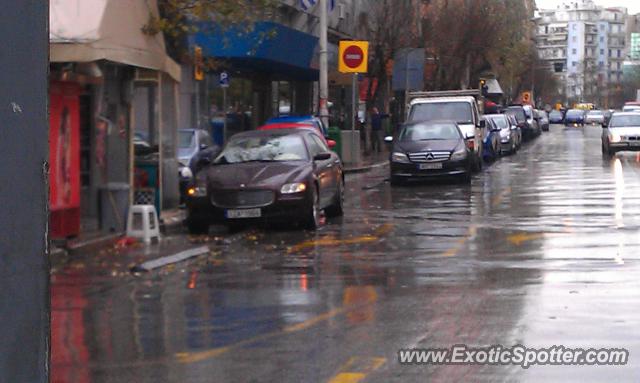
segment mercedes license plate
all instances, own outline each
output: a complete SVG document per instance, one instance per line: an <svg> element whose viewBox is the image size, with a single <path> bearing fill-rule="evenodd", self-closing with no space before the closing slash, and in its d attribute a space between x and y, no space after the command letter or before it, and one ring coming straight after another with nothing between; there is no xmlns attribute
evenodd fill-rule
<svg viewBox="0 0 640 383"><path fill-rule="evenodd" d="M422 170L432 170L441 169L443 168L443 164L441 163L422 163L424 164L419 164L419 169Z"/></svg>
<svg viewBox="0 0 640 383"><path fill-rule="evenodd" d="M255 209L231 209L226 211L226 217L230 219L253 218L257 218L261 217L261 209L257 208Z"/></svg>

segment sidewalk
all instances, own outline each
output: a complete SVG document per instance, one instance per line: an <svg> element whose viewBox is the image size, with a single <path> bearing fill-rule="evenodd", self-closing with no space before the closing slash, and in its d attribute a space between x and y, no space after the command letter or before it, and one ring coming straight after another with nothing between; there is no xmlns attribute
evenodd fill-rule
<svg viewBox="0 0 640 383"><path fill-rule="evenodd" d="M363 154L361 164L345 164L344 169L344 173L346 174L364 172L368 171L372 169L384 166L389 163L389 151L384 150L379 153L375 152L367 155Z"/></svg>

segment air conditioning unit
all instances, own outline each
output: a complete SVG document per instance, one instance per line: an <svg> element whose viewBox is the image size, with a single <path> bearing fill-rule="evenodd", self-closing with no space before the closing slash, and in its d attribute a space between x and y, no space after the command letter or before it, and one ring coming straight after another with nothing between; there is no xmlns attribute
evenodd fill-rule
<svg viewBox="0 0 640 383"><path fill-rule="evenodd" d="M344 19L346 18L346 8L345 4L338 4L338 11L339 19L343 20Z"/></svg>

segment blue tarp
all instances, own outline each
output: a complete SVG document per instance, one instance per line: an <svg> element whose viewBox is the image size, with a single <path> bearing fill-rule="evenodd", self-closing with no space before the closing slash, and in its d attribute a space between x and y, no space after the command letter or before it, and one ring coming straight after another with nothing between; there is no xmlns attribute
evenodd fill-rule
<svg viewBox="0 0 640 383"><path fill-rule="evenodd" d="M318 77L318 69L314 67L314 57L318 43L318 37L272 22L257 22L249 32L237 27L224 29L212 24L200 24L199 31L190 37L190 44L202 47L204 57L211 57L224 60L231 69L239 71L266 73L273 75L276 79L310 81L315 81Z"/></svg>

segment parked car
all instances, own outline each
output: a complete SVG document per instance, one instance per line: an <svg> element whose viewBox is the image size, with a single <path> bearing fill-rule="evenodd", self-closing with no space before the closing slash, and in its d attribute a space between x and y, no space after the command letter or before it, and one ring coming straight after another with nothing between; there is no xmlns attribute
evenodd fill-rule
<svg viewBox="0 0 640 383"><path fill-rule="evenodd" d="M589 111L588 111L585 117L585 124L596 124L601 125L604 123L605 119L605 115L603 111L601 110L591 110Z"/></svg>
<svg viewBox="0 0 640 383"><path fill-rule="evenodd" d="M602 153L610 157L619 151L640 151L640 113L632 112L615 112L612 116L608 124L603 124L603 130L601 139L602 143Z"/></svg>
<svg viewBox="0 0 640 383"><path fill-rule="evenodd" d="M336 142L325 137L320 127L316 124L310 121L309 122L291 123L269 123L259 127L257 130L266 130L289 129L308 129L315 132L317 134L324 140L326 145L331 149L332 149L336 146Z"/></svg>
<svg viewBox="0 0 640 383"><path fill-rule="evenodd" d="M625 105L622 110L624 112L640 112L640 106L638 105Z"/></svg>
<svg viewBox="0 0 640 383"><path fill-rule="evenodd" d="M535 111L533 107L530 105L523 105L523 109L524 109L527 120L527 124L531 127L532 138L534 138L540 135L541 133L541 129L537 119L535 115Z"/></svg>
<svg viewBox="0 0 640 383"><path fill-rule="evenodd" d="M509 123L512 133L515 133L516 143L516 147L518 151L522 145L523 138L522 137L522 131L520 127L519 127L516 119L514 115L508 114L503 114L507 119Z"/></svg>
<svg viewBox="0 0 640 383"><path fill-rule="evenodd" d="M505 113L513 115L516 119L519 126L522 132L523 141L527 141L533 139L536 135L536 127L534 127L530 121L533 121L533 119L529 120L525 108L521 105L511 105L506 108Z"/></svg>
<svg viewBox="0 0 640 383"><path fill-rule="evenodd" d="M299 223L310 229L315 229L320 225L322 210L329 216L342 215L345 188L342 164L336 153L331 152L321 137L314 132L306 129L278 129L280 130L251 131L237 134L230 139L214 162L196 174L194 182L189 189L187 201L187 225L190 233L205 233L211 223L224 223L234 230L250 222L273 222L278 221Z"/></svg>
<svg viewBox="0 0 640 383"><path fill-rule="evenodd" d="M440 122L432 121L430 122L411 122L402 126L397 137L386 137L385 142L393 143L390 158L391 183L396 184L408 180L422 179L434 177L459 177L466 182L470 182L473 163L473 153L469 147L461 130L457 123L448 121Z"/></svg>
<svg viewBox="0 0 640 383"><path fill-rule="evenodd" d="M500 128L493 119L487 119L486 116L483 116L486 122L485 134L483 140L483 160L486 162L495 161L500 155Z"/></svg>
<svg viewBox="0 0 640 383"><path fill-rule="evenodd" d="M328 127L325 126L320 118L315 116L309 115L302 116L295 116L275 117L268 120L265 124L266 125L282 123L310 123L314 125L318 129L322 132L322 137L328 137Z"/></svg>
<svg viewBox="0 0 640 383"><path fill-rule="evenodd" d="M451 91L408 92L408 122L432 121L455 121L463 134L469 148L473 154L472 158L473 168L476 172L481 171L483 164L483 139L485 135L485 121L481 118L482 114L477 105L482 101L482 96L479 90L455 90Z"/></svg>
<svg viewBox="0 0 640 383"><path fill-rule="evenodd" d="M518 146L517 139L518 141L517 124L516 129L512 130L512 127L507 115L501 114L494 114L492 115L485 115L485 118L493 125L497 127L499 140L499 154L507 153L510 154L517 152Z"/></svg>
<svg viewBox="0 0 640 383"><path fill-rule="evenodd" d="M539 126L541 131L549 131L549 119L547 114L546 111L542 110L535 110L534 112L537 117L536 118L536 122L537 122Z"/></svg>
<svg viewBox="0 0 640 383"><path fill-rule="evenodd" d="M571 109L566 112L564 123L566 127L571 125L576 126L584 126L585 122L585 117L586 111L579 109Z"/></svg>
<svg viewBox="0 0 640 383"><path fill-rule="evenodd" d="M552 110L549 114L549 119L550 123L555 124L559 124L563 123L564 119L564 116L562 112L558 110Z"/></svg>
<svg viewBox="0 0 640 383"><path fill-rule="evenodd" d="M190 165L192 158L200 151L213 146L213 142L208 132L202 129L179 129L177 137L177 155L178 161L179 183L180 198L181 202L184 202L188 186L193 178L193 173L191 170Z"/></svg>

